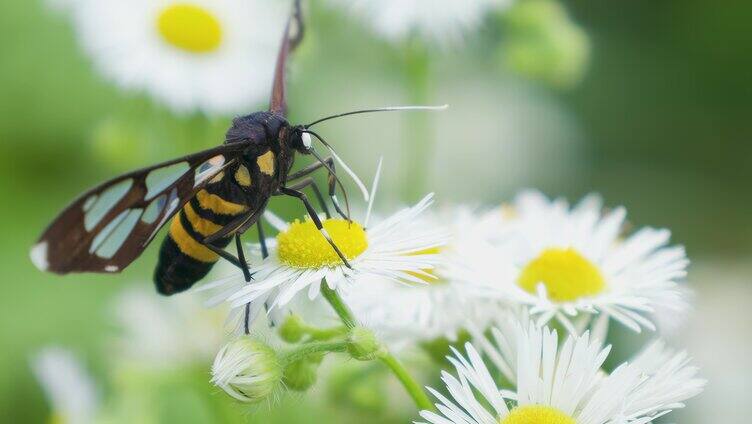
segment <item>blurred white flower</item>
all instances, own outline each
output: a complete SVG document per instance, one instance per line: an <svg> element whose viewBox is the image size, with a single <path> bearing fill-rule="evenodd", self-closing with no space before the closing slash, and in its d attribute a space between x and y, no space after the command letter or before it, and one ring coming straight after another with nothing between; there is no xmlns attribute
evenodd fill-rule
<svg viewBox="0 0 752 424"><path fill-rule="evenodd" d="M588 196L572 209L561 199L551 201L537 191L527 191L520 194L509 209L513 214L504 221L499 239L492 250L465 248L465 268L457 271L457 275L477 287L479 294L507 300L515 304L527 305L540 327L554 317L575 334L595 314L605 314L638 333L643 328L654 330L653 314L659 309L679 313L688 306L685 299L686 291L681 289L678 282L685 277L688 260L682 246L668 246L670 231L663 229L644 228L624 239L620 237L626 214L622 206L604 214L601 199L596 196Z"/></svg>
<svg viewBox="0 0 752 424"><path fill-rule="evenodd" d="M290 4L275 0L132 0L52 0L52 4L55 8L67 11L73 20L80 44L93 61L97 69L124 89L144 91L177 112L190 112L198 110L212 114L225 114L246 112L256 104L268 99L276 55Z"/></svg>
<svg viewBox="0 0 752 424"><path fill-rule="evenodd" d="M241 336L223 346L217 354L212 367L212 383L221 388L235 399L245 402L256 402L264 399L273 393L281 384L283 373L283 369L279 359L273 349L260 341L251 339L247 336Z"/></svg>
<svg viewBox="0 0 752 424"><path fill-rule="evenodd" d="M224 311L219 309L208 309L194 296L180 295L167 298L156 295L152 290L145 288L127 289L114 300L113 311L120 331L114 351L124 359L146 367L169 368L192 363L201 363L209 361L222 343L223 334Z"/></svg>
<svg viewBox="0 0 752 424"><path fill-rule="evenodd" d="M66 424L89 424L94 422L98 407L98 396L96 387L91 377L80 361L72 352L60 347L48 347L41 350L32 358L31 368L43 389L52 409L53 417L51 422Z"/></svg>
<svg viewBox="0 0 752 424"><path fill-rule="evenodd" d="M455 342L458 335L471 321L474 326L484 328L499 308L499 303L471 297L463 282L452 279L446 270L456 258L456 249L464 243L483 243L486 236L494 232L492 228L499 220L495 213L487 214L477 212L466 206L455 206L441 209L437 212L429 212L417 218L413 225L420 231L424 229L434 229L450 235L450 240L442 247L433 249L433 253L438 254L439 262L434 270L426 270L433 278L424 278L424 284L403 284L390 281L380 276L371 276L358 280L358 288L348 292L345 301L366 326L375 330L395 349L443 337Z"/></svg>
<svg viewBox="0 0 752 424"><path fill-rule="evenodd" d="M330 3L346 8L372 27L375 32L389 40L396 41L415 35L432 42L447 46L460 44L467 33L475 29L481 24L486 13L492 10L502 10L512 4L512 0L413 0L409 1L393 0L329 0Z"/></svg>
<svg viewBox="0 0 752 424"><path fill-rule="evenodd" d="M520 325L512 336L516 345L516 390L500 390L472 344L466 344L467 359L455 350L455 357L449 358L458 373L458 378L446 372L441 375L450 395L449 399L431 388L438 401L437 406L439 413L422 411L421 416L432 424L522 424L526 423L547 424L584 424L647 423L675 408L683 406L682 402L698 394L705 383L701 380L685 377L697 371L679 358L674 365L662 375L645 373L642 368L624 363L607 376L600 371L611 347L602 348L600 341L591 339L588 333L581 336L570 336L560 348L556 331L530 325L526 330ZM680 387L681 383L688 381L687 385Z"/></svg>

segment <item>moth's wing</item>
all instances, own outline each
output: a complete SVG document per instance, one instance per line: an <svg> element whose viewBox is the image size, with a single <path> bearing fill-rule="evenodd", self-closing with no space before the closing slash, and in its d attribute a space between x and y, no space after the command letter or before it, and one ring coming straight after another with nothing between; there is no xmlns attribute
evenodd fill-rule
<svg viewBox="0 0 752 424"><path fill-rule="evenodd" d="M248 143L232 143L119 176L83 194L64 210L48 227L31 250L31 259L39 269L62 274L73 272L119 272L137 258L152 240L160 228L188 201L206 184L240 156Z"/></svg>
<svg viewBox="0 0 752 424"><path fill-rule="evenodd" d="M286 75L287 61L290 54L297 46L303 38L304 29L300 5L300 0L295 0L292 14L286 25L276 63L275 71L269 110L272 112L286 117L287 113L286 92Z"/></svg>

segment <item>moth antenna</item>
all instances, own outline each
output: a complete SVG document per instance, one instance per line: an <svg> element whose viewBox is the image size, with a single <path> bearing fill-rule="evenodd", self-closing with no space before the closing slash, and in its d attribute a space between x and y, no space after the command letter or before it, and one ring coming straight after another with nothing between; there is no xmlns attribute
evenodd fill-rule
<svg viewBox="0 0 752 424"><path fill-rule="evenodd" d="M314 132L309 130L304 131L312 135L318 139L328 149L332 156L340 165L344 170L354 181L358 187L360 189L365 201L368 201L370 196L368 190L360 179L357 175L339 156L330 144L325 141L321 136Z"/></svg>
<svg viewBox="0 0 752 424"><path fill-rule="evenodd" d="M306 129L312 126L325 121L341 117L358 114L381 112L400 111L436 110L443 110L449 108L448 104L437 106L424 106L420 105L402 106L392 106L377 108L352 111L333 115L319 119L309 124L305 125Z"/></svg>

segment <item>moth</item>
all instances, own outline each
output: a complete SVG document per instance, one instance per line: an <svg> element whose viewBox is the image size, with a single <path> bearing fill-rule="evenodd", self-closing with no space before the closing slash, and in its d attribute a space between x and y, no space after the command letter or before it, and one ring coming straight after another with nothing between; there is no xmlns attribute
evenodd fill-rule
<svg viewBox="0 0 752 424"><path fill-rule="evenodd" d="M328 172L328 197L339 215L349 220L347 194L337 176L335 162L351 175L367 197L365 187L322 137L310 129L314 124L338 117L367 112L413 109L431 109L435 107L397 107L361 110L330 116L305 125L292 125L286 120L287 109L285 87L287 60L302 39L304 31L299 2L297 0L284 32L276 63L269 109L234 119L222 145L217 147L121 175L82 194L56 217L31 249L31 259L39 269L59 274L78 272L116 273L122 271L142 253L163 226L169 222L169 232L162 244L153 280L159 293L169 295L186 290L206 275L219 258L224 258L243 270L246 281L252 280L239 237L256 223L262 241L264 232L258 222L272 196L290 196L300 200L311 219L344 263L351 266L326 232L316 210L302 190L311 188L326 216L330 216L324 196L310 175L321 168ZM295 153L315 156L316 162L291 174ZM324 158L313 148L313 138L322 143L332 155ZM336 194L338 184L348 212L342 210ZM236 255L224 250L235 239ZM266 248L262 243L262 252L266 256Z"/></svg>

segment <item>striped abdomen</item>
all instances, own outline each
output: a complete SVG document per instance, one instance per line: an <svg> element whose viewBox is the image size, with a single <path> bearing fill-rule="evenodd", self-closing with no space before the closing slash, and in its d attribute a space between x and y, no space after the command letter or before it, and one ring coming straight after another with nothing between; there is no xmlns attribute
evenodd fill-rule
<svg viewBox="0 0 752 424"><path fill-rule="evenodd" d="M232 191L219 191L203 189L172 219L169 231L162 244L154 276L154 280L158 291L162 294L169 295L186 290L206 275L219 258L217 254L198 241L211 235L240 215L248 211L248 206L223 198ZM218 240L212 244L223 248L231 241L232 235Z"/></svg>

